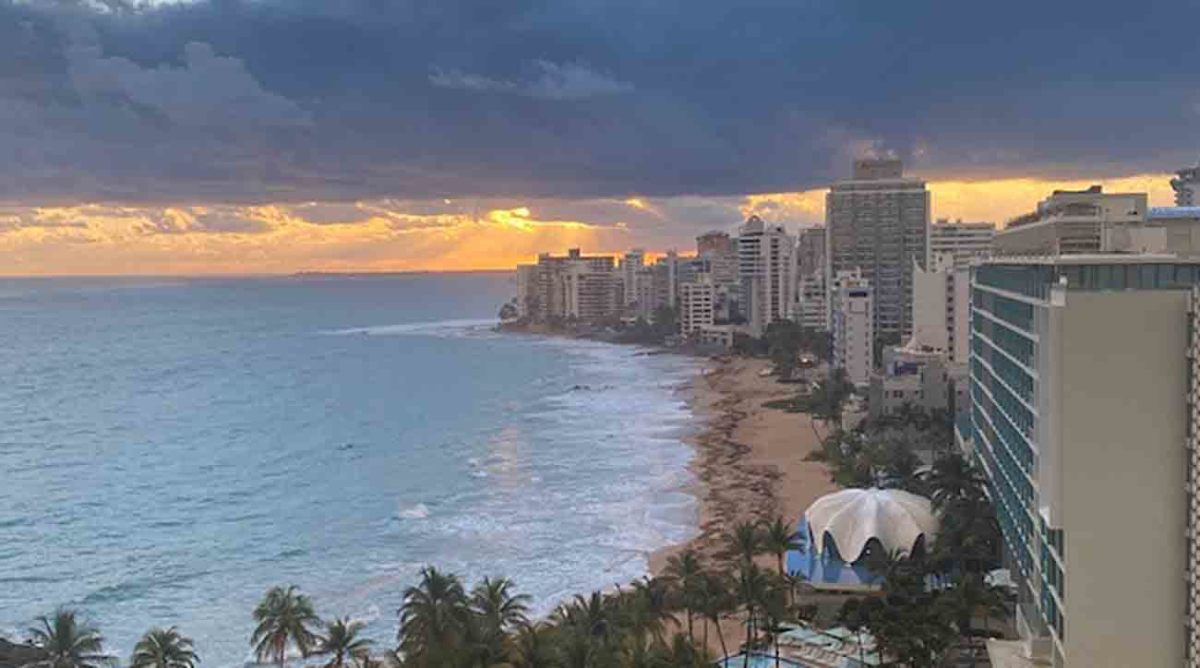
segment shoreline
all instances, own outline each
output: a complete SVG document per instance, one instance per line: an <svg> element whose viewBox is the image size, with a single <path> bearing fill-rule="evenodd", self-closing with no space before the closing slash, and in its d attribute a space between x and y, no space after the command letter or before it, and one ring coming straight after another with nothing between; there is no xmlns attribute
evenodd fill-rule
<svg viewBox="0 0 1200 668"><path fill-rule="evenodd" d="M706 565L719 563L725 535L737 522L769 520L781 515L788 523L797 523L805 508L818 497L836 490L823 463L804 460L808 454L819 447L809 416L766 407L765 402L793 396L794 390L771 376L758 375L771 364L763 359L727 357L706 364L683 391L700 428L685 440L695 451L690 467L696 482L683 489L697 497L698 531L690 540L653 551L648 556L649 575L661 576L669 557L691 547Z"/></svg>

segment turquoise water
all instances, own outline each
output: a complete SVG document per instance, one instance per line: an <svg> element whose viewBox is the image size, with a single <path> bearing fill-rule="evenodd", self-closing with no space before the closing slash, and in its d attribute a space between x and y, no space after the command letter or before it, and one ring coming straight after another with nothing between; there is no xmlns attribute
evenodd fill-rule
<svg viewBox="0 0 1200 668"><path fill-rule="evenodd" d="M775 668L776 665L786 668L806 668L805 664L800 663L781 657L778 660L778 665L773 654L769 655L765 654L750 654L748 660L744 654L740 654L735 656L729 657L718 663L718 665L724 668Z"/></svg>
<svg viewBox="0 0 1200 668"><path fill-rule="evenodd" d="M403 589L422 565L433 563L473 579L489 574L508 574L545 610L564 595L630 580L644 573L646 552L690 536L695 522L694 500L683 492L691 450L680 440L691 416L675 389L694 372L696 361L605 344L496 334L487 327L499 304L515 292L507 277L493 275L360 278L299 278L264 280L0 280L0 415L0 629L14 634L60 603L78 606L100 625L114 652L127 657L137 636L151 625L177 624L196 639L205 666L240 665L249 658L250 611L265 588L293 582L314 597L319 613L366 618L373 638L391 643Z"/></svg>

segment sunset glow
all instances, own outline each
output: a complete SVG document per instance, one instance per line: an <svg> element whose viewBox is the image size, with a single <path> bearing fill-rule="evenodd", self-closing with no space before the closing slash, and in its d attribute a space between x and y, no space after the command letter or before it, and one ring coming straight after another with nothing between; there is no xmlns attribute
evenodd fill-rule
<svg viewBox="0 0 1200 668"><path fill-rule="evenodd" d="M56 207L8 206L0 210L0 251L6 258L4 275L165 274L241 274L310 271L439 271L505 269L534 258L539 250L579 247L589 251L617 253L634 246L656 252L693 250L695 236L710 229L732 230L749 214L797 228L821 223L824 213L824 188L798 192L759 194L737 197L636 197L619 200L530 200L525 203L495 200L374 201L237 206L213 204L162 207L92 204ZM1171 203L1168 174L1140 174L1122 178L1064 181L1017 177L988 181L930 181L934 218L1004 221L1029 210L1054 189L1081 189L1098 182L1107 190L1148 192L1153 205Z"/></svg>

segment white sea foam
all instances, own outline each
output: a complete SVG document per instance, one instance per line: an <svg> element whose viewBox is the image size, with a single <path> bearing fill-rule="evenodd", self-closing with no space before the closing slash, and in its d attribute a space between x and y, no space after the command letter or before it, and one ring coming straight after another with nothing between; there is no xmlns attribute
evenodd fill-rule
<svg viewBox="0 0 1200 668"><path fill-rule="evenodd" d="M396 516L402 519L426 519L430 514L430 509L423 503L417 503L417 504L401 509Z"/></svg>
<svg viewBox="0 0 1200 668"><path fill-rule="evenodd" d="M496 321L489 319L459 319L435 321L391 324L324 331L320 334L334 336L359 335L382 336L460 336L472 333L490 332Z"/></svg>

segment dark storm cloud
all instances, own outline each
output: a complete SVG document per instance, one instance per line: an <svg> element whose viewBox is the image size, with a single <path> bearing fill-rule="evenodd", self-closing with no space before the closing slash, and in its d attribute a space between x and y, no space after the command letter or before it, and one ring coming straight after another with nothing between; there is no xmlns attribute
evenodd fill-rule
<svg viewBox="0 0 1200 668"><path fill-rule="evenodd" d="M845 0L774 2L542 0L345 0L214 0L149 7L136 3L0 2L0 156L0 200L277 201L375 197L709 195L803 189L845 174L849 157L868 150L895 151L928 175L1108 174L1173 168L1200 156L1200 5L1192 2L888 2Z"/></svg>

